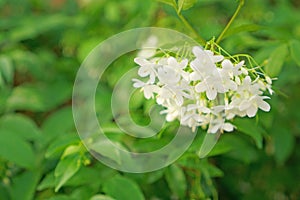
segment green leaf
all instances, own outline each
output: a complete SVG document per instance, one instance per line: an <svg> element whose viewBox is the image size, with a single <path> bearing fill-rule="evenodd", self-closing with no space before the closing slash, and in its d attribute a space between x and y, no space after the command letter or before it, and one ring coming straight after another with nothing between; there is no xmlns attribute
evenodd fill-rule
<svg viewBox="0 0 300 200"><path fill-rule="evenodd" d="M70 24L74 24L69 17L59 14L55 14L57 15L53 15L45 16L47 15L42 15L37 18L33 15L28 15L24 16L21 18L15 18L14 20L10 20L9 23L11 23L15 25L14 27L10 29L9 33L7 35L6 41L15 42L21 41L22 40L31 39L45 32L52 30L57 30L61 28L63 28L70 25ZM3 40L1 41L0 39L0 42L5 42ZM34 27L36 28L31 28Z"/></svg>
<svg viewBox="0 0 300 200"><path fill-rule="evenodd" d="M115 200L115 199L106 195L102 195L98 194L100 195L96 195L90 198L90 200Z"/></svg>
<svg viewBox="0 0 300 200"><path fill-rule="evenodd" d="M156 0L163 3L164 3L173 7L176 8L176 4L175 0Z"/></svg>
<svg viewBox="0 0 300 200"><path fill-rule="evenodd" d="M80 144L70 145L64 150L64 151L61 157L62 160L63 158L73 154L83 152L81 151L85 150L85 147L83 147L83 144L79 143Z"/></svg>
<svg viewBox="0 0 300 200"><path fill-rule="evenodd" d="M291 40L289 44L291 53L291 55L296 64L300 67L300 41L298 40Z"/></svg>
<svg viewBox="0 0 300 200"><path fill-rule="evenodd" d="M243 135L235 134L226 134L222 135L222 140L227 143L232 145L232 150L224 155L224 156L232 158L243 162L247 164L251 163L252 162L257 161L258 157L257 147L256 149L246 138L240 137Z"/></svg>
<svg viewBox="0 0 300 200"><path fill-rule="evenodd" d="M95 168L87 167L81 167L76 174L76 175L71 177L64 185L65 186L77 187L82 185L86 186L90 184L95 184L95 183L99 185L103 182L104 182L103 178L102 173L106 173L110 170L99 170L98 168L94 167ZM52 171L46 175L38 186L37 189L39 191L49 188L54 188L55 186L55 180L54 171Z"/></svg>
<svg viewBox="0 0 300 200"><path fill-rule="evenodd" d="M209 177L222 177L224 175L223 171L218 168L212 164L210 163L206 160L200 160L202 161L200 166L200 170L202 170L207 171L207 172L209 175ZM204 161L206 162L203 162Z"/></svg>
<svg viewBox="0 0 300 200"><path fill-rule="evenodd" d="M15 177L13 177L11 189L12 195L12 199L16 199L16 200L20 199L25 200L32 200L34 197L36 186L39 180L40 176L40 175L39 171L26 171L21 174Z"/></svg>
<svg viewBox="0 0 300 200"><path fill-rule="evenodd" d="M68 146L72 144L78 143L79 142L79 138L78 137L74 135L70 135L66 134L58 138L50 144L45 154L45 157L48 158L52 157L59 156L59 154L63 153L64 149Z"/></svg>
<svg viewBox="0 0 300 200"><path fill-rule="evenodd" d="M3 56L1 56L0 59L0 77L4 79L6 83L12 83L14 74L14 70L12 62L10 58Z"/></svg>
<svg viewBox="0 0 300 200"><path fill-rule="evenodd" d="M111 143L113 142L108 141L99 141L89 146L89 149L93 150L98 153L114 161L119 164L121 164L121 158L119 149L115 147L115 145L121 148L122 148L120 143L114 142L113 141L114 144Z"/></svg>
<svg viewBox="0 0 300 200"><path fill-rule="evenodd" d="M73 198L72 198L68 195L60 195L62 194L58 195L52 196L51 197L46 200L78 200Z"/></svg>
<svg viewBox="0 0 300 200"><path fill-rule="evenodd" d="M177 12L179 13L183 10L186 10L194 6L194 4L198 1L196 0L178 0L178 8Z"/></svg>
<svg viewBox="0 0 300 200"><path fill-rule="evenodd" d="M47 111L52 109L68 100L70 98L72 90L72 85L65 81L57 81L53 83L43 84L23 84L19 86L14 88L11 95L7 101L7 105L8 109L13 110L25 110L38 112Z"/></svg>
<svg viewBox="0 0 300 200"><path fill-rule="evenodd" d="M255 119L243 118L236 118L233 123L237 128L237 130L238 130L243 133L250 136L255 142L258 148L261 149L262 147L263 138L262 136L264 131L255 121Z"/></svg>
<svg viewBox="0 0 300 200"><path fill-rule="evenodd" d="M288 53L288 48L286 44L281 44L283 45L278 46L271 54L265 67L266 71L267 74L272 77L278 76L281 71L285 60Z"/></svg>
<svg viewBox="0 0 300 200"><path fill-rule="evenodd" d="M187 182L185 176L182 169L178 166L173 164L174 165L170 165L165 172L166 180L170 189L171 189L172 193L176 195L178 199L185 199L187 187Z"/></svg>
<svg viewBox="0 0 300 200"><path fill-rule="evenodd" d="M15 87L11 95L7 101L7 108L13 110L21 110L40 111L44 111L46 106L43 98L40 92L37 88L33 86L29 86L21 85L22 86Z"/></svg>
<svg viewBox="0 0 300 200"><path fill-rule="evenodd" d="M54 188L55 186L55 180L54 171L53 171L49 173L43 178L43 179L37 187L37 191L39 191L49 188Z"/></svg>
<svg viewBox="0 0 300 200"><path fill-rule="evenodd" d="M284 164L284 163L289 157L293 151L295 144L295 139L291 132L287 131L287 129L279 126L275 126L276 128L277 129L272 129L272 137L274 148L274 155L276 162L280 165Z"/></svg>
<svg viewBox="0 0 300 200"><path fill-rule="evenodd" d="M35 164L35 156L33 151L29 143L22 138L12 132L9 132L5 130L0 130L0 157L2 157L7 160L12 162L22 167L29 168L33 168Z"/></svg>
<svg viewBox="0 0 300 200"><path fill-rule="evenodd" d="M141 190L137 184L133 181L132 180L122 176L118 175L114 177L105 182L103 186L103 191L110 196L116 199L117 200L134 199L135 200L143 200L145 199L143 194Z"/></svg>
<svg viewBox="0 0 300 200"><path fill-rule="evenodd" d="M31 119L24 115L18 114L8 114L10 115L6 115L1 118L0 119L0 129L5 130L12 132L17 135L27 140L35 140L41 136L40 130L39 129L35 123L35 122L31 120Z"/></svg>
<svg viewBox="0 0 300 200"><path fill-rule="evenodd" d="M42 129L45 134L45 136L49 138L50 139L56 138L56 137L69 132L75 128L72 113L72 108L70 107L65 107L53 113L49 116L46 119L42 125Z"/></svg>
<svg viewBox="0 0 300 200"><path fill-rule="evenodd" d="M0 184L0 199L5 199L3 200L7 199L11 199L10 195L8 191L8 189L4 184Z"/></svg>
<svg viewBox="0 0 300 200"><path fill-rule="evenodd" d="M223 142L222 139L222 137L216 144L214 148L209 152L207 156L214 156L224 154L230 151L231 149L232 151L232 146L229 144Z"/></svg>
<svg viewBox="0 0 300 200"><path fill-rule="evenodd" d="M74 187L82 185L85 186L85 185L94 184L100 185L103 181L104 183L104 177L103 179L102 173L106 173L111 171L107 169L101 170L97 169L99 168L92 167L94 168L88 167L81 167L79 171L75 174L77 175L72 177L64 184L67 186L72 186ZM100 177L102 178L99 178Z"/></svg>
<svg viewBox="0 0 300 200"><path fill-rule="evenodd" d="M232 35L242 32L248 32L261 30L263 27L256 24L243 24L241 25L240 25L236 27L230 28L225 34L223 38L225 38Z"/></svg>
<svg viewBox="0 0 300 200"><path fill-rule="evenodd" d="M55 191L57 192L73 175L80 169L81 165L81 159L80 155L76 154L71 156L66 157L59 162L55 169L55 174L54 172L55 178L55 186L56 184Z"/></svg>

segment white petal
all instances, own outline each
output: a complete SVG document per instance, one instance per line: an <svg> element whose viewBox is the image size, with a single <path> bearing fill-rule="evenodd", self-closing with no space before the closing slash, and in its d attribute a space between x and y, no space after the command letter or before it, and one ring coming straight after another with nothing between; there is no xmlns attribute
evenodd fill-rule
<svg viewBox="0 0 300 200"><path fill-rule="evenodd" d="M251 84L251 80L250 76L246 76L244 80L243 79L243 83L248 85Z"/></svg>
<svg viewBox="0 0 300 200"><path fill-rule="evenodd" d="M239 85L241 85L241 81L239 77L237 76L235 76L235 82Z"/></svg>
<svg viewBox="0 0 300 200"><path fill-rule="evenodd" d="M145 59L140 57L136 57L135 59L134 57L134 62L139 65L142 66L146 66L144 65L150 64L148 63L150 62Z"/></svg>
<svg viewBox="0 0 300 200"><path fill-rule="evenodd" d="M154 85L146 85L144 88L144 95L146 99L149 99L154 97L154 94L152 93L158 93L160 88L158 86Z"/></svg>
<svg viewBox="0 0 300 200"><path fill-rule="evenodd" d="M247 109L247 116L250 117L254 117L256 115L258 108L256 106L252 105Z"/></svg>
<svg viewBox="0 0 300 200"><path fill-rule="evenodd" d="M144 67L143 66L139 68L138 73L139 76L144 77L148 76L150 74L149 69L150 68Z"/></svg>
<svg viewBox="0 0 300 200"><path fill-rule="evenodd" d="M184 100L182 96L178 95L176 95L175 98L176 103L179 107L180 106L183 104Z"/></svg>
<svg viewBox="0 0 300 200"><path fill-rule="evenodd" d="M210 133L216 133L219 129L221 126L220 124L216 124L214 125L210 124L208 131Z"/></svg>
<svg viewBox="0 0 300 200"><path fill-rule="evenodd" d="M201 107L201 109L200 109L202 112L207 114L210 113L210 109L206 107Z"/></svg>
<svg viewBox="0 0 300 200"><path fill-rule="evenodd" d="M132 79L133 83L134 82L133 86L136 88L139 88L145 86L145 83L137 79Z"/></svg>
<svg viewBox="0 0 300 200"><path fill-rule="evenodd" d="M162 105L164 101L164 99L159 96L157 96L156 99L157 104Z"/></svg>
<svg viewBox="0 0 300 200"><path fill-rule="evenodd" d="M247 109L251 106L251 102L247 100L245 100L241 102L239 106L239 110L242 111Z"/></svg>
<svg viewBox="0 0 300 200"><path fill-rule="evenodd" d="M212 107L212 110L217 113L219 113L223 111L224 109L225 111L225 106L223 105L220 105Z"/></svg>
<svg viewBox="0 0 300 200"><path fill-rule="evenodd" d="M217 91L213 88L208 88L206 91L206 95L209 100L214 100L215 99L217 95Z"/></svg>
<svg viewBox="0 0 300 200"><path fill-rule="evenodd" d="M190 76L190 80L193 81L200 80L201 78L199 74L200 73L194 72L193 72L188 76Z"/></svg>
<svg viewBox="0 0 300 200"><path fill-rule="evenodd" d="M223 124L222 129L228 132L232 132L234 130L234 126L230 123L226 122L228 123Z"/></svg>
<svg viewBox="0 0 300 200"><path fill-rule="evenodd" d="M195 56L197 57L201 57L202 56L204 52L202 48L198 46L194 46L196 47L193 47L192 51Z"/></svg>
<svg viewBox="0 0 300 200"><path fill-rule="evenodd" d="M267 102L263 101L261 101L260 103L259 101L258 107L262 110L266 112L269 112L270 110L270 106Z"/></svg>
<svg viewBox="0 0 300 200"><path fill-rule="evenodd" d="M168 65L173 66L179 65L178 64L177 60L173 57L172 56L168 58Z"/></svg>
<svg viewBox="0 0 300 200"><path fill-rule="evenodd" d="M203 82L198 83L195 87L196 92L203 92L207 90L207 83L205 81L201 81Z"/></svg>
<svg viewBox="0 0 300 200"><path fill-rule="evenodd" d="M231 61L227 59L223 60L221 64L222 66L222 68L227 69L232 69L233 65Z"/></svg>
<svg viewBox="0 0 300 200"><path fill-rule="evenodd" d="M241 67L241 70L244 75L248 75L248 71L243 67Z"/></svg>
<svg viewBox="0 0 300 200"><path fill-rule="evenodd" d="M186 67L188 64L188 59L183 59L180 63L181 69L187 68Z"/></svg>
<svg viewBox="0 0 300 200"><path fill-rule="evenodd" d="M265 78L268 84L271 85L272 85L272 79L268 76L265 77Z"/></svg>
<svg viewBox="0 0 300 200"><path fill-rule="evenodd" d="M222 61L224 58L222 55L215 55L214 57L214 61L215 63L218 62Z"/></svg>
<svg viewBox="0 0 300 200"><path fill-rule="evenodd" d="M152 84L155 82L156 75L154 73L150 73L150 76L149 83Z"/></svg>
<svg viewBox="0 0 300 200"><path fill-rule="evenodd" d="M237 85L234 81L230 80L228 83L228 88L235 91L237 90Z"/></svg>

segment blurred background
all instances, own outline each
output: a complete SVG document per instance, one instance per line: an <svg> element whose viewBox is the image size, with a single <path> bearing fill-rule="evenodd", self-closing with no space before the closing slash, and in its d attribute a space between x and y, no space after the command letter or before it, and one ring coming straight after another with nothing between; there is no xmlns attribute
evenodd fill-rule
<svg viewBox="0 0 300 200"><path fill-rule="evenodd" d="M154 1L150 0L0 0L0 200L28 200L32 199L45 200L75 200L90 199L94 200L167 199L256 199L295 200L300 198L300 91L300 0L247 0L237 19L227 33L220 45L231 54L242 53L251 54L265 69L270 76L279 78L274 83L275 93L269 101L272 107L270 113L260 112L257 118L237 121L238 130L233 133L224 134L214 150L206 159L199 159L196 153L203 140L204 131L198 129L198 136L188 151L176 162L167 168L144 174L132 174L119 172L105 166L90 156L80 141L73 123L71 104L73 82L81 63L91 50L102 41L115 34L129 29L149 26L170 28L194 36L182 23L172 7L164 3L169 0ZM96 108L99 113L107 112L106 116L98 116L105 124L105 133L113 140L129 149L153 150L163 145L172 138L174 126L167 126L158 136L145 141L134 140L126 136L115 127L110 111L111 92L115 83L122 74L135 66L133 60L135 53L117 60L106 72L96 96ZM206 40L219 35L235 10L238 2L234 0L189 0L192 6L181 13ZM144 100L138 92L132 98L132 116L137 123L148 124L147 112L153 102ZM104 156L118 162L118 154L109 152Z"/></svg>

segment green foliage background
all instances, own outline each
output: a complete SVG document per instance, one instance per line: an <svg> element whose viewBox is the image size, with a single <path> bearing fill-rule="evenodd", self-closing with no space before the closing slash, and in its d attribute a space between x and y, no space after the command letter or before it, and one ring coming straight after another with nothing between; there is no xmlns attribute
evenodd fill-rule
<svg viewBox="0 0 300 200"><path fill-rule="evenodd" d="M73 82L80 64L92 48L105 39L119 32L133 28L148 26L171 28L192 36L194 36L180 21L172 7L166 4L172 1L132 0L0 0L0 159L0 199L25 200L35 199L40 200L75 200L90 199L94 200L165 199L242 199L299 199L300 195L300 92L300 3L296 0L246 0L243 9L221 43L222 47L231 53L249 53L264 66L268 74L279 79L274 84L275 94L270 101L272 109L269 113L260 113L256 119L235 120L238 131L222 135L219 142L206 159L200 159L196 154L203 140L204 132L199 129L197 138L187 152L174 164L158 171L142 174L122 173L107 167L91 157L80 141L74 126L71 107L71 98ZM105 74L103 81L106 86L97 90L96 107L99 113L108 112L106 116L99 116L100 120L105 122L105 132L114 142L134 150L149 150L158 148L172 138L173 126L166 127L157 137L144 141L133 142L114 126L110 113L110 96L113 86L121 75L134 66L132 54L115 62ZM233 0L190 0L178 1L182 14L207 41L220 33L237 6L237 2ZM131 107L135 120L140 123L147 123L146 114L152 102L144 101L140 94L135 94ZM106 157L118 162L118 154L108 151Z"/></svg>

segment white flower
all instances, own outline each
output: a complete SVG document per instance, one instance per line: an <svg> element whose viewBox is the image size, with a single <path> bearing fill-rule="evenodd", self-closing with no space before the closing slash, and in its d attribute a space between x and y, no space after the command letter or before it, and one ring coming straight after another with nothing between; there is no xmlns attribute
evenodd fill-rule
<svg viewBox="0 0 300 200"><path fill-rule="evenodd" d="M184 102L184 98L191 98L189 94L185 91L186 89L179 86L171 85L166 85L162 87L158 94L157 99L156 99L158 104L163 105L169 104L169 102L174 102L178 105L181 106Z"/></svg>
<svg viewBox="0 0 300 200"><path fill-rule="evenodd" d="M270 105L266 102L263 100L270 98L265 96L259 96L263 93L260 90L260 85L257 83L251 82L251 78L248 76L246 76L242 84L238 87L237 91L237 95L233 96L232 100L230 105L233 107L238 108L235 113L240 116L244 116L246 115L249 117L253 117L257 114L258 108L264 111L268 112L270 109Z"/></svg>
<svg viewBox="0 0 300 200"><path fill-rule="evenodd" d="M180 74L179 74L170 67L166 66L165 66L158 68L158 78L161 83L171 85L177 85L181 78Z"/></svg>
<svg viewBox="0 0 300 200"><path fill-rule="evenodd" d="M158 57L147 59L139 57L134 60L140 67L138 71L139 76L148 79L144 82L138 79L133 79L133 86L142 90L146 99L154 98L158 104L165 108L160 114L166 114L166 121L172 121L178 119L181 125L190 127L194 132L197 127L208 128L207 133L228 132L234 131L235 126L228 121L233 120L235 116L246 117L254 117L257 113L258 109L268 112L270 110L270 106L265 100L270 98L262 95L267 89L271 95L274 91L271 89L272 81L269 77L263 74L264 79L257 75L259 73L251 73L252 79L248 74L248 70L244 67L245 61L235 63L228 59L224 59L223 55L217 55L209 50L204 50L200 47L195 47L191 50L195 57L191 62L185 58L179 60L173 56L162 57Z"/></svg>
<svg viewBox="0 0 300 200"><path fill-rule="evenodd" d="M200 47L198 46L194 46L196 47L193 47L192 51L194 55L195 55L197 59L201 60L205 63L207 64L216 63L221 61L225 58L221 55L215 55L212 51L208 50L204 50Z"/></svg>
<svg viewBox="0 0 300 200"><path fill-rule="evenodd" d="M242 74L243 72L243 68L242 66L244 65L244 61L242 61L238 63L235 65L229 60L228 59L224 59L221 64L222 68L222 74L227 75L229 75L232 79L234 76L238 76ZM247 75L246 73L245 75Z"/></svg>
<svg viewBox="0 0 300 200"><path fill-rule="evenodd" d="M273 95L274 92L272 88L272 81L270 77L266 76L265 79L266 82L265 82L261 80L258 81L258 83L260 86L261 90L266 91L264 90L269 90L267 91L271 94L269 95Z"/></svg>
<svg viewBox="0 0 300 200"><path fill-rule="evenodd" d="M209 127L207 132L209 133L213 133L213 134L218 132L219 130L222 133L224 131L230 132L234 130L234 125L230 124L232 123L227 122L222 118L215 118L210 121Z"/></svg>
<svg viewBox="0 0 300 200"><path fill-rule="evenodd" d="M134 81L133 87L134 86L136 88L141 88L144 93L145 98L147 99L154 98L154 93L158 93L160 92L160 88L156 85L153 85L145 83L137 79L132 79L132 81Z"/></svg>
<svg viewBox="0 0 300 200"><path fill-rule="evenodd" d="M134 59L134 62L141 66L140 67L138 71L138 75L142 77L146 77L149 76L149 83L154 83L157 72L156 73L157 64L149 61L143 58L138 57Z"/></svg>
<svg viewBox="0 0 300 200"><path fill-rule="evenodd" d="M270 106L266 101L265 103L264 99L269 99L269 97L263 96L254 95L248 99L243 100L240 104L239 106L239 110L243 112L244 111L246 111L248 117L253 117L256 115L258 108L266 112L270 111Z"/></svg>
<svg viewBox="0 0 300 200"><path fill-rule="evenodd" d="M167 61L168 63L169 64L165 67L169 67L171 68L186 81L189 81L189 73L183 70L187 67L188 64L188 60L187 59L183 59L181 62L177 62L177 60L173 57L169 57Z"/></svg>
<svg viewBox="0 0 300 200"><path fill-rule="evenodd" d="M166 120L170 122L171 121L175 120L176 118L180 118L181 114L182 107L177 105L178 104L169 104L169 105L166 110L161 111L160 114L166 114Z"/></svg>

